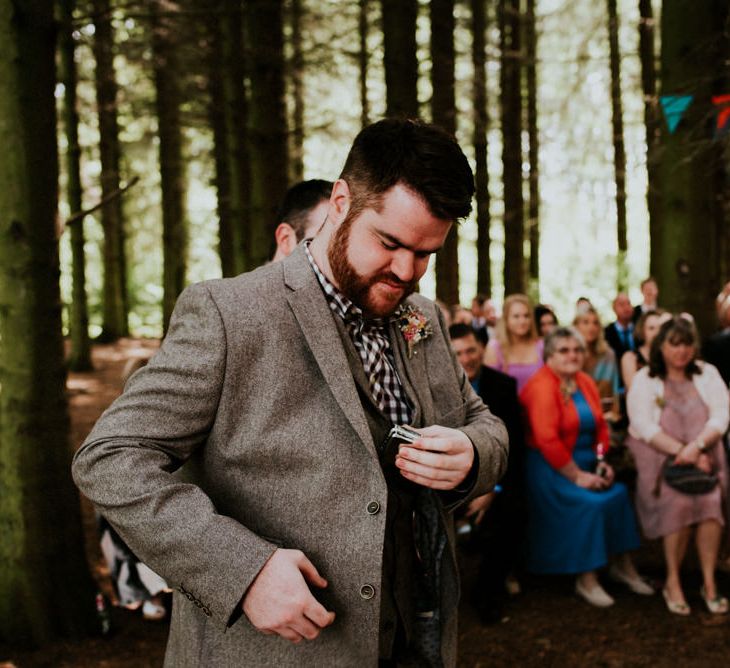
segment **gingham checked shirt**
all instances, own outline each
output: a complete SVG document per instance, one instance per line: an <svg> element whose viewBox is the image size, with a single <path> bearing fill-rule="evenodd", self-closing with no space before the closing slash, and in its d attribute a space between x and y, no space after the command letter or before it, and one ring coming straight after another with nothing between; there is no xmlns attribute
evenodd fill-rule
<svg viewBox="0 0 730 668"><path fill-rule="evenodd" d="M364 319L362 310L341 293L326 277L319 268L309 250L309 243L305 243L305 248L308 259L325 295L328 305L335 315L342 319L362 362L365 373L369 381L370 391L375 402L384 414L395 424L410 424L413 409L398 376L388 334L388 321L384 319Z"/></svg>

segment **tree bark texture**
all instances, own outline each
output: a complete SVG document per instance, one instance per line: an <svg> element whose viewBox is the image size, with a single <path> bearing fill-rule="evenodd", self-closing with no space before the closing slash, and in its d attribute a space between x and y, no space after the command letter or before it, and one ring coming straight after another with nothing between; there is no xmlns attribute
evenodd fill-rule
<svg viewBox="0 0 730 668"><path fill-rule="evenodd" d="M505 234L505 249L504 282L505 295L525 292L524 243L525 239L521 133L522 129L521 48L519 0L499 0L498 9L499 18L501 63L500 76L501 92L500 96L503 143L504 222Z"/></svg>
<svg viewBox="0 0 730 668"><path fill-rule="evenodd" d="M454 77L455 60L454 43L454 0L432 0L430 4L431 20L432 98L431 105L433 122L454 135L456 131ZM449 305L459 304L458 229L456 222L451 228L443 246L436 256L436 298Z"/></svg>
<svg viewBox="0 0 730 668"><path fill-rule="evenodd" d="M290 134L289 153L290 182L295 183L303 180L304 170L303 156L304 152L304 91L303 82L305 67L302 42L302 25L303 11L302 0L292 0L289 8L291 28L291 42L292 56L289 62L289 76L293 106L292 113L292 130Z"/></svg>
<svg viewBox="0 0 730 668"><path fill-rule="evenodd" d="M186 185L183 152L183 133L180 115L181 96L176 34L180 33L179 18L179 5L174 0L154 0L151 4L153 65L156 95L156 110L158 119L159 161L161 179L163 244L163 332L166 332L177 298L185 287L186 277L188 234L185 203Z"/></svg>
<svg viewBox="0 0 730 668"><path fill-rule="evenodd" d="M620 56L618 38L618 21L616 0L607 0L609 47L609 56L611 80L612 129L614 153L614 165L616 190L617 238L617 290L624 293L628 287L627 244L626 196L626 158L623 131L623 111L621 95L620 68Z"/></svg>
<svg viewBox="0 0 730 668"><path fill-rule="evenodd" d="M218 193L219 202L225 202L230 216L230 226L225 225L226 221L221 218L221 247L230 239L232 249L221 253L224 276L236 275L246 270L250 244L249 231L251 220L251 176L249 162L248 133L248 101L244 87L245 61L243 42L243 20L240 0L229 2L219 0L222 42L223 68L222 74L224 105L225 137L224 149L228 197L220 189ZM232 256L234 266L228 266L228 259Z"/></svg>
<svg viewBox="0 0 730 668"><path fill-rule="evenodd" d="M76 0L61 0L59 4L60 18L59 51L64 89L64 127L67 140L66 165L67 179L67 200L71 212L82 211L82 195L79 139L78 134L79 116L77 106L77 77L74 57L75 45L73 34L73 15ZM70 242L72 254L72 297L69 310L70 350L68 365L71 370L78 371L92 370L91 349L88 328L88 308L85 273L84 229L83 218L70 225Z"/></svg>
<svg viewBox="0 0 730 668"><path fill-rule="evenodd" d="M647 201L649 217L650 248L661 247L660 237L662 228L661 219L661 188L659 162L659 154L661 143L661 117L657 92L656 71L655 22L651 0L639 0L640 23L639 28L639 53L640 57L642 89L644 97L644 118L646 130L646 143L647 147L646 158L648 183L647 192ZM654 275L657 271L656 264L657 253L650 252L650 274Z"/></svg>
<svg viewBox="0 0 730 668"><path fill-rule="evenodd" d="M276 210L288 187L288 133L285 96L283 34L283 0L251 0L246 3L247 11L246 26L249 32L251 93L249 123L251 179L251 199L250 240L247 268L252 269L263 264L269 259L270 243ZM266 39L260 39L261 35L266 35Z"/></svg>
<svg viewBox="0 0 730 668"><path fill-rule="evenodd" d="M42 0L0 0L0 107L0 145L4 148L0 165L0 623L0 642L37 645L57 636L75 635L90 631L95 622L94 593L83 548L78 496L70 477L69 423L66 403L59 279L58 235L56 230L58 162L56 145L55 82L54 52L56 29L53 18L53 4Z"/></svg>
<svg viewBox="0 0 730 668"><path fill-rule="evenodd" d="M418 12L418 0L381 0L384 47L384 63L386 86L386 115L413 118L419 117L417 82L418 84L418 67L416 51L416 23Z"/></svg>
<svg viewBox="0 0 730 668"><path fill-rule="evenodd" d="M488 148L487 132L488 128L488 118L486 84L486 0L471 0L472 28L472 60L474 72L473 94L475 172L476 219L477 227L477 292L490 295L492 287L491 283L490 236L490 204L488 164L487 160Z"/></svg>
<svg viewBox="0 0 730 668"><path fill-rule="evenodd" d="M228 168L228 152L226 126L226 117L223 73L224 67L221 24L222 20L222 9L219 1L212 6L208 19L208 29L209 41L206 53L208 68L207 82L209 99L208 110L209 123L213 133L214 185L216 191L219 239L218 249L223 277L235 276L236 269L234 240L233 219L231 213L231 193L230 176Z"/></svg>
<svg viewBox="0 0 730 668"><path fill-rule="evenodd" d="M537 40L535 6L535 0L527 0L525 16L525 48L526 60L525 64L526 86L526 119L528 135L529 190L528 211L528 233L530 253L529 258L529 282L528 293L535 302L539 302L539 255L540 237L539 214L539 142L537 104Z"/></svg>
<svg viewBox="0 0 730 668"><path fill-rule="evenodd" d="M369 24L368 17L369 5L368 0L359 0L358 29L359 44L358 59L361 112L361 126L364 127L370 124L370 115L367 84L368 76L368 64L369 60L367 40L368 40Z"/></svg>
<svg viewBox="0 0 730 668"><path fill-rule="evenodd" d="M728 56L728 37L724 34L729 8L725 0L714 0L698 3L687 0L678 0L663 5L661 21L661 78L663 94L695 96L673 135L662 125L662 148L660 166L662 189L662 232L659 242L653 248L661 305L674 311L688 311L693 314L702 335L708 335L715 327L714 298L726 278L718 273L722 263L719 243L727 223L724 217L722 195L727 177L727 165L723 158L723 141L714 138L715 115L710 96L727 92L730 83L725 62Z"/></svg>
<svg viewBox="0 0 730 668"><path fill-rule="evenodd" d="M114 40L111 19L112 13L109 0L92 0L92 12L95 29L93 47L96 64L96 89L99 123L102 198L120 189L120 158L119 131L117 117L117 87L113 62L114 54ZM101 210L101 221L104 232L103 260L104 264L102 340L109 341L128 335L128 305L124 223L121 198L112 198Z"/></svg>

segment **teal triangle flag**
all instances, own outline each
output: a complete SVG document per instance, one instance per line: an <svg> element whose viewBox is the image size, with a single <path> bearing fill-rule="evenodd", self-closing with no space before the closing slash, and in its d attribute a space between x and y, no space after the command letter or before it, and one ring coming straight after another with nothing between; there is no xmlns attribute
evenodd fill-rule
<svg viewBox="0 0 730 668"><path fill-rule="evenodd" d="M690 105L693 99L693 95L666 95L660 97L660 101L668 127L670 134L674 133L685 112Z"/></svg>

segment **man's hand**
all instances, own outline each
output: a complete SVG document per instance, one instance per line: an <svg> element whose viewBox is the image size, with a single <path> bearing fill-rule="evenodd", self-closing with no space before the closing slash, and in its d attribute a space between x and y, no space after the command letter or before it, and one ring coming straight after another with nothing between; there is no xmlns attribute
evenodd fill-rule
<svg viewBox="0 0 730 668"><path fill-rule="evenodd" d="M421 429L413 429L423 436L413 443L401 445L395 463L404 477L413 482L436 490L450 490L455 488L465 479L471 468L474 460L474 448L469 438L462 431L435 425Z"/></svg>
<svg viewBox="0 0 730 668"><path fill-rule="evenodd" d="M256 629L268 634L277 634L295 643L299 643L302 639L313 640L318 636L321 630L332 623L336 615L326 609L313 597L306 583L322 588L327 587L327 581L319 575L315 567L300 550L277 549L266 563L249 588L243 600L243 611Z"/></svg>

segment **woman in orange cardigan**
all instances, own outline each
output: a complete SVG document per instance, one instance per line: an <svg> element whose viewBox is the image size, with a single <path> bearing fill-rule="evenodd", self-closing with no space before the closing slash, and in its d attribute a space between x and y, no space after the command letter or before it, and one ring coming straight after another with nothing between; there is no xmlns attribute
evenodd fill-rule
<svg viewBox="0 0 730 668"><path fill-rule="evenodd" d="M528 421L527 490L529 514L527 568L535 573L576 573L576 594L594 606L609 607L614 601L597 580L596 569L606 566L610 555L619 555L610 568L609 575L639 594L652 594L653 590L640 578L627 551L638 548L640 540L626 488L620 483L614 483L614 470L600 457L608 446L608 429L602 414L598 389L594 381L581 370L585 348L582 336L572 328L559 327L545 338L544 365L530 380L519 395Z"/></svg>

